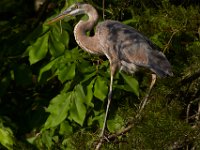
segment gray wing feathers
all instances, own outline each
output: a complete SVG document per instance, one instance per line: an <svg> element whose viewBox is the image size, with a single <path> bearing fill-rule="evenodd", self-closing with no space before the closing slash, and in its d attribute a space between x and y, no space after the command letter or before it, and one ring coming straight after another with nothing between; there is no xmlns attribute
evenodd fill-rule
<svg viewBox="0 0 200 150"><path fill-rule="evenodd" d="M103 46L104 44L107 46L108 52L107 52L109 55L114 54L117 58L118 56L118 60L123 61L127 63L131 63L137 66L145 67L148 68L160 76L172 75L171 68L171 67L168 61L163 53L156 50L157 48L150 40L138 31L131 27L123 24L119 22L115 21L108 20L98 25L97 29L100 37L104 37L104 39L101 39Z"/></svg>

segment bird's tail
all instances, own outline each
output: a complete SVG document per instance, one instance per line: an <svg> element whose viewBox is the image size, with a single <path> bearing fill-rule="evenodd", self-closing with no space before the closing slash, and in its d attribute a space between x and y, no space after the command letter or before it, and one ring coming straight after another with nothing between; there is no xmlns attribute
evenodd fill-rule
<svg viewBox="0 0 200 150"><path fill-rule="evenodd" d="M169 62L163 53L158 51L151 51L151 56L150 54L149 61L150 69L158 75L158 76L163 77L169 76L173 76L173 74L170 63Z"/></svg>

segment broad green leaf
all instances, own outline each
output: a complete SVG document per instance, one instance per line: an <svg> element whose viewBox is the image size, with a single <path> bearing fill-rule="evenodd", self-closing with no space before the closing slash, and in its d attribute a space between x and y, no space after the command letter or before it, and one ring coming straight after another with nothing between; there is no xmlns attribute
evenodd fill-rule
<svg viewBox="0 0 200 150"><path fill-rule="evenodd" d="M62 83L66 81L66 80L70 80L74 78L75 74L75 72L76 66L74 62L73 64L69 64L65 66L64 65L61 69L60 67L56 72L56 75L58 75L58 78Z"/></svg>
<svg viewBox="0 0 200 150"><path fill-rule="evenodd" d="M30 143L33 144L37 137L38 136L32 136L34 137L29 137L25 139Z"/></svg>
<svg viewBox="0 0 200 150"><path fill-rule="evenodd" d="M85 74L88 73L86 74L93 72L97 71L96 70L96 66L93 65L92 67L91 62L83 60L82 59L81 63L78 64L78 69L79 69L81 73Z"/></svg>
<svg viewBox="0 0 200 150"><path fill-rule="evenodd" d="M45 123L43 130L53 127L57 126L59 124L67 117L69 109L70 109L72 101L71 103L71 93L62 93L58 95L52 99L49 106L46 111L50 113L50 114L46 122Z"/></svg>
<svg viewBox="0 0 200 150"><path fill-rule="evenodd" d="M54 36L52 34L50 37L49 50L51 54L53 57L57 57L64 53L65 47L66 46L62 45L64 44L59 41L56 41Z"/></svg>
<svg viewBox="0 0 200 150"><path fill-rule="evenodd" d="M96 75L96 72L94 72L90 74L83 75L83 80L80 82L83 83L87 81Z"/></svg>
<svg viewBox="0 0 200 150"><path fill-rule="evenodd" d="M13 148L14 141L14 137L12 132L11 129L3 126L1 122L0 124L0 141L1 145L2 145L8 149L8 150L12 150Z"/></svg>
<svg viewBox="0 0 200 150"><path fill-rule="evenodd" d="M131 76L125 74L121 72L120 73L125 81L130 87L132 91L132 92L136 94L136 96L139 96L139 85L137 80Z"/></svg>
<svg viewBox="0 0 200 150"><path fill-rule="evenodd" d="M41 139L44 144L45 142L45 146L46 146L48 150L50 150L53 144L53 135L50 133L52 132L50 132L46 130L46 131L43 132L41 136Z"/></svg>
<svg viewBox="0 0 200 150"><path fill-rule="evenodd" d="M52 35L54 38L54 42L58 42L63 44L65 47L66 48L68 48L69 40L69 36L68 32L63 29L61 28L63 27L56 25L58 26L55 26L52 30Z"/></svg>
<svg viewBox="0 0 200 150"><path fill-rule="evenodd" d="M71 125L70 125L68 121L63 121L60 125L60 127L59 134L67 136L65 135L71 135L73 133L73 129Z"/></svg>
<svg viewBox="0 0 200 150"><path fill-rule="evenodd" d="M63 88L61 92L61 93L65 93L68 92L68 91L70 88L73 81L71 80L65 83Z"/></svg>
<svg viewBox="0 0 200 150"><path fill-rule="evenodd" d="M87 94L86 92L85 103L88 105L86 106L94 107L94 104L92 103L93 95L93 88L95 80L94 78L87 87L86 90Z"/></svg>
<svg viewBox="0 0 200 150"><path fill-rule="evenodd" d="M89 118L88 121L88 126L91 126L93 122L97 121L99 124L100 128L103 128L103 125L105 116L105 112L103 111L95 111L94 109L94 117L93 118Z"/></svg>
<svg viewBox="0 0 200 150"><path fill-rule="evenodd" d="M107 96L108 91L108 87L106 82L105 81L102 77L98 76L95 83L94 88L94 96L103 101Z"/></svg>
<svg viewBox="0 0 200 150"><path fill-rule="evenodd" d="M74 120L76 122L82 126L84 122L86 114L86 106L84 104L84 99L85 95L83 89L81 85L77 85L75 88L75 89L72 95L72 102L73 100L72 106L70 110L70 114L69 118Z"/></svg>
<svg viewBox="0 0 200 150"><path fill-rule="evenodd" d="M56 63L57 59L55 59L51 61L50 62L40 69L38 80L39 81L40 81L43 73L51 69L55 63Z"/></svg>
<svg viewBox="0 0 200 150"><path fill-rule="evenodd" d="M29 58L30 64L33 64L39 61L45 57L47 53L48 49L48 45L49 33L47 33L37 39L35 43L31 45L27 48L27 51L29 51Z"/></svg>
<svg viewBox="0 0 200 150"><path fill-rule="evenodd" d="M124 123L124 121L121 116L117 115L114 117L114 118L107 121L107 127L110 132L115 132L121 129Z"/></svg>
<svg viewBox="0 0 200 150"><path fill-rule="evenodd" d="M63 32L62 32L60 40L67 49L69 46L69 39L70 39L69 35L67 31L63 30Z"/></svg>
<svg viewBox="0 0 200 150"><path fill-rule="evenodd" d="M34 43L31 43L32 41L45 34L49 31L50 28L48 28L50 27L43 24L43 26L38 26L33 32L29 34L23 42L24 43L31 44L31 45ZM22 57L28 56L29 52L27 48L26 50L22 55Z"/></svg>

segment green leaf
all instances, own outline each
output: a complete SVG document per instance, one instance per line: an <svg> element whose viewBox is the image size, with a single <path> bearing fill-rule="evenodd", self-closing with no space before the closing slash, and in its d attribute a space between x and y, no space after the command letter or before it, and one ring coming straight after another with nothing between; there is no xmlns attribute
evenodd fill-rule
<svg viewBox="0 0 200 150"><path fill-rule="evenodd" d="M102 77L98 76L95 83L94 88L94 96L103 101L107 96L108 91L108 87L106 82L105 81Z"/></svg>
<svg viewBox="0 0 200 150"><path fill-rule="evenodd" d="M117 131L122 128L122 127L124 123L124 122L121 116L117 115L114 117L114 118L107 121L107 127L109 131L113 133Z"/></svg>
<svg viewBox="0 0 200 150"><path fill-rule="evenodd" d="M94 117L92 118L91 116L88 120L88 126L91 126L93 122L97 121L99 124L100 128L103 128L103 125L105 116L105 112L103 110L99 111L95 111L94 109Z"/></svg>
<svg viewBox="0 0 200 150"><path fill-rule="evenodd" d="M64 53L65 48L64 44L59 41L56 41L54 36L52 35L51 34L50 39L49 48L50 52L53 57L57 57Z"/></svg>
<svg viewBox="0 0 200 150"><path fill-rule="evenodd" d="M53 136L51 132L50 130L50 132L48 130L44 131L41 135L41 141L46 144L44 145L46 146L48 150L50 150L53 144L54 144L53 141Z"/></svg>
<svg viewBox="0 0 200 150"><path fill-rule="evenodd" d="M12 150L13 148L14 141L14 137L11 129L6 127L5 128L1 122L0 125L0 143L9 150Z"/></svg>
<svg viewBox="0 0 200 150"><path fill-rule="evenodd" d="M68 47L69 43L69 39L70 39L69 35L67 31L63 30L63 32L61 34L60 40L67 49L69 46Z"/></svg>
<svg viewBox="0 0 200 150"><path fill-rule="evenodd" d="M63 121L60 125L60 127L59 134L67 136L65 135L71 135L73 133L73 129L71 125L70 125L68 121Z"/></svg>
<svg viewBox="0 0 200 150"><path fill-rule="evenodd" d="M51 61L50 62L40 69L38 80L39 81L40 81L43 73L51 69L53 66L57 61L57 59L55 59Z"/></svg>
<svg viewBox="0 0 200 150"><path fill-rule="evenodd" d="M61 93L65 92L64 93L68 92L71 86L72 82L72 81L72 80L65 83L63 88L61 92Z"/></svg>
<svg viewBox="0 0 200 150"><path fill-rule="evenodd" d="M162 32L158 32L160 33L157 33L150 37L150 38L155 44L161 48L165 47L164 46L162 42L159 40L161 40L160 36L164 33Z"/></svg>
<svg viewBox="0 0 200 150"><path fill-rule="evenodd" d="M83 80L80 82L83 83L87 81L96 75L96 72L94 72L90 74L84 74L83 76Z"/></svg>
<svg viewBox="0 0 200 150"><path fill-rule="evenodd" d="M47 26L43 24L42 26L38 26L33 32L28 35L24 41L22 41L23 43L28 44L32 44L33 42L34 41L39 37L47 33L49 30L50 29L49 26ZM26 50L22 55L22 57L28 56L29 55L29 51L27 48Z"/></svg>
<svg viewBox="0 0 200 150"><path fill-rule="evenodd" d="M29 58L30 64L33 64L39 61L45 57L47 53L48 49L48 44L49 34L47 33L37 39L35 43L31 45L27 48L27 51L29 51Z"/></svg>
<svg viewBox="0 0 200 150"><path fill-rule="evenodd" d="M45 123L43 130L53 127L57 126L59 124L67 117L69 109L70 109L72 101L71 103L71 93L62 93L58 95L52 99L49 106L46 111L50 113L50 115Z"/></svg>
<svg viewBox="0 0 200 150"><path fill-rule="evenodd" d="M134 93L135 93L138 98L139 96L139 85L137 80L131 76L125 74L121 72L120 73L125 81L130 87L133 92Z"/></svg>
<svg viewBox="0 0 200 150"><path fill-rule="evenodd" d="M83 90L83 88L80 84L76 86L74 92L72 94L72 102L73 100L72 106L70 110L70 114L69 118L74 120L76 122L82 126L84 122L86 114L86 106L84 104L85 101L84 100L85 94Z"/></svg>
<svg viewBox="0 0 200 150"><path fill-rule="evenodd" d="M87 87L86 89L87 93L85 99L85 103L88 105L86 106L94 107L94 104L92 103L93 95L93 88L95 80L94 78Z"/></svg>
<svg viewBox="0 0 200 150"><path fill-rule="evenodd" d="M76 67L75 63L71 64L66 65L68 66L63 66L56 71L57 76L58 74L58 78L63 84L66 80L70 80L73 79L75 75L75 71Z"/></svg>

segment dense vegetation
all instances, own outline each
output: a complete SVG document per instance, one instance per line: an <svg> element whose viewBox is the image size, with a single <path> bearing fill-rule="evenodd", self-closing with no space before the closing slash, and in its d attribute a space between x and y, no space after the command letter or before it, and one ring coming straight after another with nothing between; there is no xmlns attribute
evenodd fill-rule
<svg viewBox="0 0 200 150"><path fill-rule="evenodd" d="M92 55L85 52L78 47L73 36L73 26L81 19L86 19L86 15L73 18L67 18L60 22L48 26L45 22L75 2L71 0L47 0L40 6L33 5L35 1L18 0L0 0L0 111L0 149L88 149L93 148L98 139L99 132L103 122L110 78L109 62L106 58ZM152 40L165 54L173 66L174 77L158 79L153 89L146 105L141 111L140 107L151 80L151 74L139 72L134 75L128 75L124 73L119 73L115 76L113 97L107 125L107 129L110 139L102 144L102 149L196 149L200 149L200 50L200 8L198 0L115 0L105 1L105 8L103 9L103 1L86 0L98 9L100 21L104 20L101 14L105 13L105 19L118 20L139 30ZM123 134L116 135L115 133L121 133L128 127L132 127Z"/></svg>

